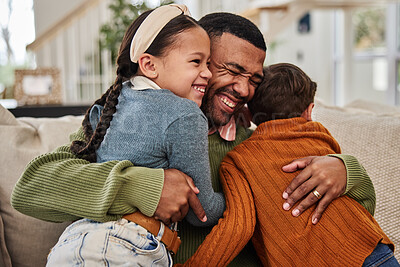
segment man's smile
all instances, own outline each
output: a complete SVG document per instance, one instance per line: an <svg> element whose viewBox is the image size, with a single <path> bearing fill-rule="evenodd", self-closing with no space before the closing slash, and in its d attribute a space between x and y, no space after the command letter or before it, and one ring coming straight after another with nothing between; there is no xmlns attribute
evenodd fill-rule
<svg viewBox="0 0 400 267"><path fill-rule="evenodd" d="M237 104L238 103L229 98L225 95L220 95L218 96L221 101L230 108L234 109L236 106Z"/></svg>

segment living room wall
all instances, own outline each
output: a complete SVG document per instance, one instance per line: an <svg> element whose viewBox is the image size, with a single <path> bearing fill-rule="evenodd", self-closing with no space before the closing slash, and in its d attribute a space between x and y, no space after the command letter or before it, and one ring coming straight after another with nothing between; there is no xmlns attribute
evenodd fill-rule
<svg viewBox="0 0 400 267"><path fill-rule="evenodd" d="M74 9L80 4L86 0L71 0L65 1L43 0L34 0L33 3L34 3L35 23L36 36L39 36L51 26L57 22L61 18L70 12Z"/></svg>

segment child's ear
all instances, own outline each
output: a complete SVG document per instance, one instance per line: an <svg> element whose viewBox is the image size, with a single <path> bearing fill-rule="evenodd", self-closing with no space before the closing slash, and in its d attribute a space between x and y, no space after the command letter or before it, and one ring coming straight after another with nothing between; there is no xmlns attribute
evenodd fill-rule
<svg viewBox="0 0 400 267"><path fill-rule="evenodd" d="M314 106L314 103L310 103L308 107L306 109L302 114L301 117L305 118L308 121L312 121L312 110Z"/></svg>
<svg viewBox="0 0 400 267"><path fill-rule="evenodd" d="M153 79L157 78L158 77L157 68L157 62L156 58L152 55L145 53L139 57L138 62L139 68L142 74L148 78Z"/></svg>

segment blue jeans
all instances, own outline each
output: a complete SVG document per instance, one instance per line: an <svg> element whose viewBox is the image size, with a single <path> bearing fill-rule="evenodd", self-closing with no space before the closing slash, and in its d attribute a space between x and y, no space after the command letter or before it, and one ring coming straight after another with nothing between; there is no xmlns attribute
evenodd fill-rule
<svg viewBox="0 0 400 267"><path fill-rule="evenodd" d="M48 257L46 266L85 266L85 267L98 266L172 266L172 258L170 254L163 243L159 240L163 233L164 229L162 226L157 237L148 232L146 229L136 224L125 219L103 223L96 222L88 219L83 219L75 222L66 228L60 237L58 242L52 249Z"/></svg>
<svg viewBox="0 0 400 267"><path fill-rule="evenodd" d="M389 246L385 244L379 243L372 253L366 258L362 266L368 267L379 266L400 266L400 265L394 256L392 251L389 247Z"/></svg>

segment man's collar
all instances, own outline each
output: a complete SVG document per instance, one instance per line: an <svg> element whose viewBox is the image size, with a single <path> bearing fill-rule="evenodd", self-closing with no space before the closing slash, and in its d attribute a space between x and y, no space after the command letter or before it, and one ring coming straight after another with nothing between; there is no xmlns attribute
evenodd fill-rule
<svg viewBox="0 0 400 267"><path fill-rule="evenodd" d="M236 128L237 124L242 126L248 129L251 125L252 116L247 106L248 105L244 105L238 114L239 115L232 116L228 123L225 125L216 127L216 126L213 127L209 129L209 133L208 134L210 135L218 131L218 132L222 139L223 139L227 141L234 141L236 137Z"/></svg>
<svg viewBox="0 0 400 267"><path fill-rule="evenodd" d="M235 118L236 117L232 116L229 122L225 125L216 127L216 126L209 129L209 133L208 134L210 135L218 131L218 132L221 137L222 138L227 141L234 141L236 137L236 123Z"/></svg>

